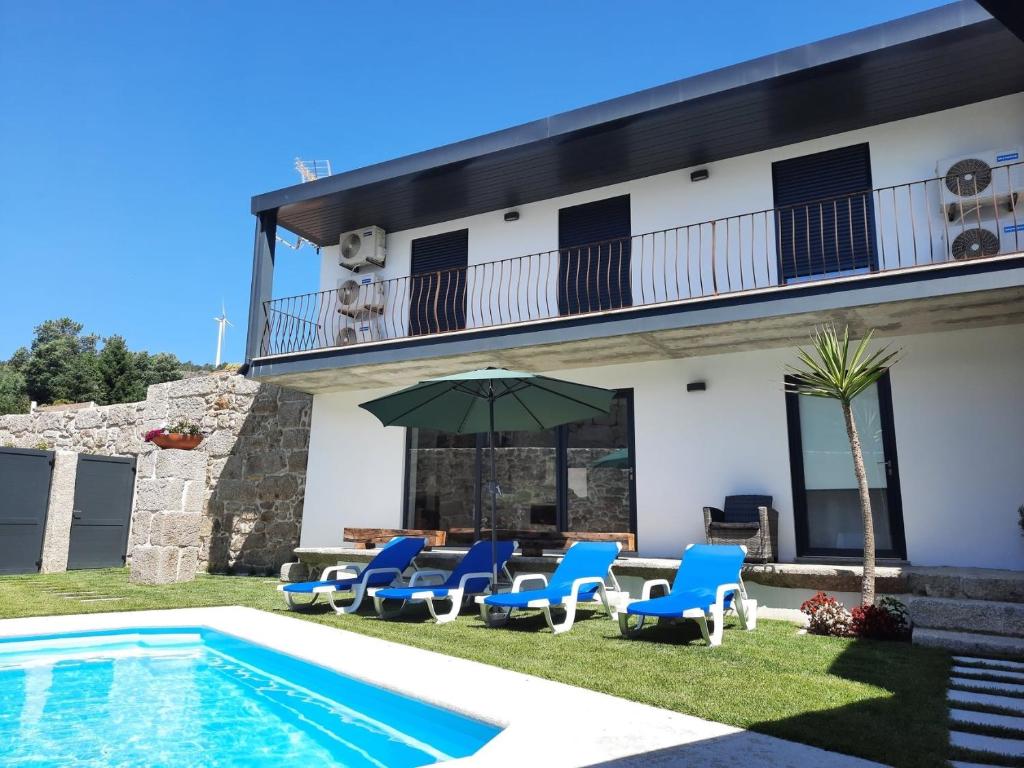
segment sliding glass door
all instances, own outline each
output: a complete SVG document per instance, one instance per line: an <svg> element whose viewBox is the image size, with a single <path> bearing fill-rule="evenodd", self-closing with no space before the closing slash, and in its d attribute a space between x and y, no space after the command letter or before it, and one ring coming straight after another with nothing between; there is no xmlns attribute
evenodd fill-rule
<svg viewBox="0 0 1024 768"><path fill-rule="evenodd" d="M518 530L553 531L635 532L635 482L631 390L617 393L610 415L545 431L497 433L495 464L500 494L498 498L498 527ZM432 430L412 429L407 430L406 487L406 527L464 531L473 528L477 508L482 508L484 528L489 526L490 509L488 487L490 472L486 435L449 435Z"/></svg>
<svg viewBox="0 0 1024 768"><path fill-rule="evenodd" d="M799 555L860 557L863 552L863 529L858 490L847 433L840 404L832 400L788 394L787 401L796 534ZM876 550L880 557L906 558L888 374L883 379L855 399L853 409L861 443L872 505Z"/></svg>

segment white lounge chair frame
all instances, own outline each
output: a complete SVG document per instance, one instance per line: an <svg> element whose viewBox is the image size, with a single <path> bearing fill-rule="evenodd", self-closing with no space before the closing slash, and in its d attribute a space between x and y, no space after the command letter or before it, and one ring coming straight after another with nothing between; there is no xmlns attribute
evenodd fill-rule
<svg viewBox="0 0 1024 768"><path fill-rule="evenodd" d="M731 592L735 593L729 610L735 611L743 628L749 632L756 627L756 602L749 599L743 582L741 578L737 583L722 584L717 587L714 601L706 609L696 608L685 610L677 616L669 617L638 616L636 625L630 629L629 623L628 604L636 601L628 601L617 616L621 635L628 636L640 631L648 618L692 619L697 622L703 639L711 648L721 644L723 639L726 595ZM666 579L646 580L642 588L640 601L651 599L653 590L660 587L669 595L673 585ZM711 621L711 628L708 622L709 617ZM745 553L747 548L741 546Z"/></svg>
<svg viewBox="0 0 1024 768"><path fill-rule="evenodd" d="M380 574L393 574L394 578L389 586L402 586L403 571L397 568L377 568L363 571L364 566L353 564L341 564L325 568L320 577L321 581L337 580L338 576L350 575L360 579L349 589L339 590L329 585L314 587L312 591L312 599L307 603L295 599L295 593L285 591L285 585L279 585L277 590L282 591L289 608L304 608L313 605L321 595L326 595L333 610L340 615L354 613L358 610L367 594L366 582L373 576ZM336 602L335 595L352 593L352 601L344 606Z"/></svg>
<svg viewBox="0 0 1024 768"><path fill-rule="evenodd" d="M541 609L547 624L554 635L562 634L572 628L575 618L581 588L596 584L601 603L611 619L615 620L618 616L617 609L609 599L605 577L584 577L573 581L568 595L559 603L553 604L546 598L532 600L527 603L526 608ZM476 598L482 619L491 627L499 627L505 625L514 609L489 606L484 601L487 596L481 595ZM514 578L510 593L520 593L525 582L540 581L545 589L548 585L548 578L546 574L520 574ZM551 608L563 607L565 614L561 622L555 622L552 616ZM622 591L613 572L610 568L607 577L617 594Z"/></svg>
<svg viewBox="0 0 1024 768"><path fill-rule="evenodd" d="M486 579L488 586L491 582L492 576L491 572L465 573L460 579L458 586L449 590L447 595L439 596L428 590L411 594L409 598L400 601L400 605L393 610L386 607L387 600L377 596L376 592L385 588L381 587L369 589L369 595L373 597L376 611L379 618L388 619L397 617L403 610L407 604L425 602L431 615L438 624L444 624L455 620L468 600L464 590L468 582L477 579ZM448 578L449 572L438 570L423 570L412 574L408 587L425 586L439 586ZM439 601L450 601L450 608L440 613L435 603ZM503 573L511 580L511 575L506 565L502 566ZM427 583L427 579L439 579L434 585Z"/></svg>

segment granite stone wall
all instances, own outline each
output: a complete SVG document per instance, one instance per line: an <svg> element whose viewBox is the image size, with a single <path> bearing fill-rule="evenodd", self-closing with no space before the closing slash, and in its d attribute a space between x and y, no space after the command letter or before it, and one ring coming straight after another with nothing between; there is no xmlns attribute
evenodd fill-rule
<svg viewBox="0 0 1024 768"><path fill-rule="evenodd" d="M148 471L159 449L143 441L144 432L183 417L199 423L206 438L196 451L204 455L206 480L192 492L202 492L199 549L197 555L200 567L212 570L268 571L291 559L292 550L297 546L302 516L311 406L310 395L252 381L231 373L219 373L151 386L143 402L0 417L0 445L139 457L133 526L139 526L129 539L129 558L135 545L143 544L143 512L157 502L161 484Z"/></svg>

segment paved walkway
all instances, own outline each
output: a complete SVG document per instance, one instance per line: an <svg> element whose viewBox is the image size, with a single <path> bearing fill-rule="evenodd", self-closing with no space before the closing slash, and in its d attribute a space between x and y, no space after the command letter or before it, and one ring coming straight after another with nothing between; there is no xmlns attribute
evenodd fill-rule
<svg viewBox="0 0 1024 768"><path fill-rule="evenodd" d="M1007 757L1024 758L1024 663L970 656L955 656L948 693L950 705L950 746L978 754L974 759L984 761L988 755L997 760ZM992 763L953 761L954 768L988 768Z"/></svg>

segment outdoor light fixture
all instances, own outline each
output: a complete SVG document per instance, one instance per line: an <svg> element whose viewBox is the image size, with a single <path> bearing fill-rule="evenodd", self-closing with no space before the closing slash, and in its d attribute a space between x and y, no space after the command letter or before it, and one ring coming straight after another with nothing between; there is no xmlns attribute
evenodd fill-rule
<svg viewBox="0 0 1024 768"><path fill-rule="evenodd" d="M691 182L696 182L705 180L709 178L709 171L706 169L699 169L691 172L690 176Z"/></svg>
<svg viewBox="0 0 1024 768"><path fill-rule="evenodd" d="M695 381L687 384L686 388L688 392L701 392L706 390L706 382L702 381Z"/></svg>
<svg viewBox="0 0 1024 768"><path fill-rule="evenodd" d="M519 220L520 215L518 211L509 211L504 214L504 220L507 222L513 222Z"/></svg>

